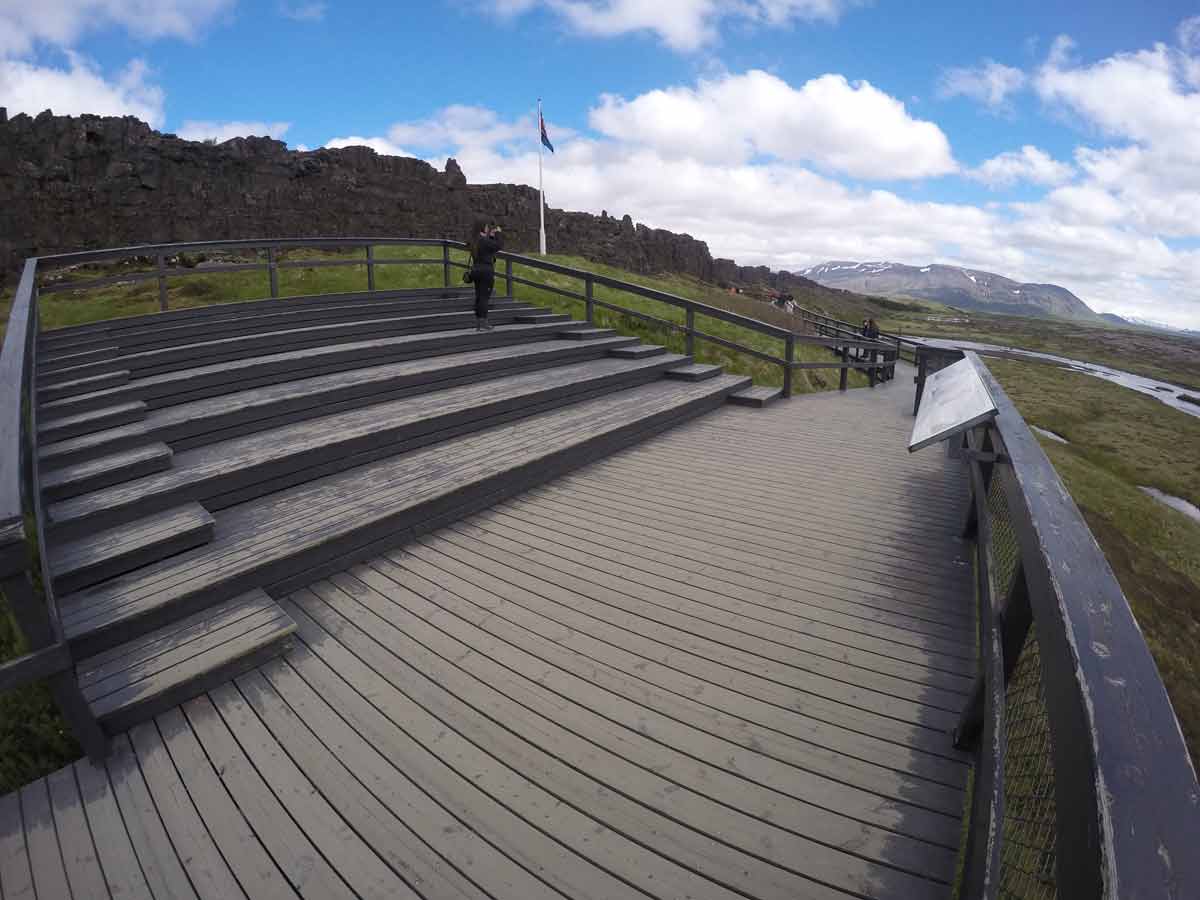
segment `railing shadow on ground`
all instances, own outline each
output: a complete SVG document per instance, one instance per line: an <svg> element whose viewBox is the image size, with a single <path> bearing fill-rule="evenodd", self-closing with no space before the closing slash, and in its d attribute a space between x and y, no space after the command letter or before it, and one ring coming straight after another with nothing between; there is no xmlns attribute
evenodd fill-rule
<svg viewBox="0 0 1200 900"><path fill-rule="evenodd" d="M169 311L172 280L224 273L264 273L269 298L281 298L281 273L314 268L349 267L365 269L367 293L379 290L380 267L421 266L440 268L443 288L456 285L455 272L468 266L453 254L467 250L463 242L436 238L335 238L211 241L105 249L33 258L26 261L13 301L0 359L0 588L30 650L16 659L0 661L0 692L46 679L66 722L89 756L98 760L106 754L106 739L79 690L74 674L74 662L62 628L46 553L37 443L39 306L41 296L147 282L157 285L157 313ZM867 369L873 387L877 371L895 364L886 345L856 337L808 336L689 299L543 259L504 252L500 256L508 296L520 284L580 301L586 320L593 324L600 308L685 336L686 352L691 356L698 342L706 342L780 368L783 396L791 396L793 371L804 369L841 369L841 389L845 389L849 368ZM706 317L783 342L781 357L699 329L695 317ZM597 285L661 303L682 313L682 324L595 297ZM582 291L572 291L514 274L514 265L577 279ZM842 361L827 363L795 360L798 342L839 350ZM127 270L97 278L77 277L86 266L124 264ZM433 257L387 256L388 248L433 248ZM851 349L879 353L879 360L864 364L848 362ZM294 257L315 250L362 256ZM69 270L68 278L46 279L48 272ZM197 258L212 254L218 262L197 264Z"/></svg>
<svg viewBox="0 0 1200 900"><path fill-rule="evenodd" d="M981 673L955 733L955 744L978 753L961 896L973 898L1178 898L1200 896L1200 788L1170 700L1130 606L1090 530L1034 436L998 382L975 354L921 347L918 351L917 413L928 377L957 360L968 359L998 410L993 420L967 429L948 449L965 460L969 497L962 533L974 543Z"/></svg>

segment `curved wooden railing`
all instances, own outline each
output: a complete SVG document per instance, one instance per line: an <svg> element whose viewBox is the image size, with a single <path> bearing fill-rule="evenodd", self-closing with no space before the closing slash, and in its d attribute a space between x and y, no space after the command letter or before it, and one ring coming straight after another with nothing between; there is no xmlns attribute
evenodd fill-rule
<svg viewBox="0 0 1200 900"><path fill-rule="evenodd" d="M965 356L970 358L999 412L993 421L970 430L958 452L966 461L970 499L964 534L975 541L981 675L955 735L957 745L978 751L962 898L1049 897L1115 899L1200 897L1200 789L1178 722L1143 635L1106 558L1033 433L992 374L974 353L920 348L922 371L933 371Z"/></svg>

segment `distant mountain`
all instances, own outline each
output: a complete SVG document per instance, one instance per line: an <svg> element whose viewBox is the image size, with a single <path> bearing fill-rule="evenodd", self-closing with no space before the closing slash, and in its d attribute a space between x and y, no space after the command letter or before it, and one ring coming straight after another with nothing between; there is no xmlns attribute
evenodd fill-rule
<svg viewBox="0 0 1200 900"><path fill-rule="evenodd" d="M1195 335L1200 334L1198 331L1153 320L1140 317L1134 317L1126 317L1126 321L1130 324L1147 328L1179 334Z"/></svg>
<svg viewBox="0 0 1200 900"><path fill-rule="evenodd" d="M1124 318L1116 314L1110 313L1100 313L1100 318L1112 324L1123 326L1128 326L1136 323L1133 320Z"/></svg>
<svg viewBox="0 0 1200 900"><path fill-rule="evenodd" d="M798 273L823 285L871 295L900 296L929 300L966 309L1014 315L1048 316L1095 321L1101 318L1073 293L1057 285L1020 283L994 273L943 265L919 267L887 262L830 261L804 270Z"/></svg>

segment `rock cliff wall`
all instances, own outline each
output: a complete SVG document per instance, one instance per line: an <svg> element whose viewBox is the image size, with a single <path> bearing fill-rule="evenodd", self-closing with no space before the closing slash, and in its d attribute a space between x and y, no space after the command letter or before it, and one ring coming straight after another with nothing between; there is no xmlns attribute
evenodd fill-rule
<svg viewBox="0 0 1200 900"><path fill-rule="evenodd" d="M537 192L526 185L470 185L454 159L441 172L421 160L379 155L365 147L297 152L270 138L237 138L215 146L157 132L133 117L18 115L8 119L0 109L0 274L12 275L27 256L134 244L265 237L351 236L410 236L463 238L474 217L494 218L505 224L510 250L531 251L537 247ZM641 273L678 272L713 281L755 283L788 281L762 267L743 269L730 260L713 259L704 241L635 223L631 219L551 209L546 214L547 237L553 249Z"/></svg>

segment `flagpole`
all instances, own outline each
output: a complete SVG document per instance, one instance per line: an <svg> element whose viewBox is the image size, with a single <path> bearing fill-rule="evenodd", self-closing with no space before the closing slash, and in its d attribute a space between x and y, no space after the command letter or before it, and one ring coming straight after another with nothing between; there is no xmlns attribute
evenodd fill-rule
<svg viewBox="0 0 1200 900"><path fill-rule="evenodd" d="M541 138L542 124L542 107L541 98L538 98L538 121L537 125L538 131L539 169L539 248L540 255L545 256L547 251L544 215L543 184L543 150Z"/></svg>

